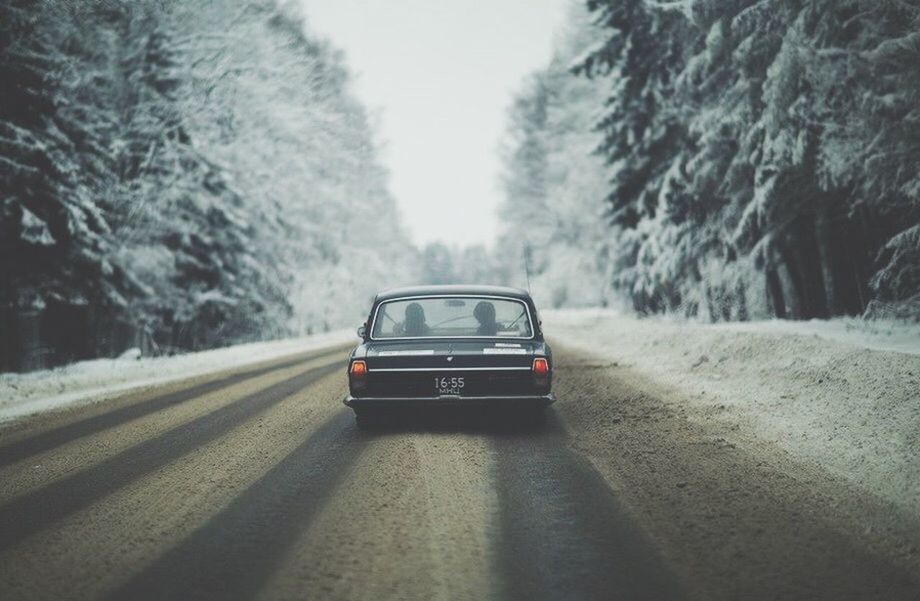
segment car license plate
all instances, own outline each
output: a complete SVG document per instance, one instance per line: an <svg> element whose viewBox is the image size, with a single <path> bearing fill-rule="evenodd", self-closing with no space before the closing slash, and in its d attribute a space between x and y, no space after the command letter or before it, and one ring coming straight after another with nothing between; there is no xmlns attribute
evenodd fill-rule
<svg viewBox="0 0 920 601"><path fill-rule="evenodd" d="M460 395L462 390L465 386L464 377L449 377L444 376L440 377L435 377L435 390L438 395Z"/></svg>

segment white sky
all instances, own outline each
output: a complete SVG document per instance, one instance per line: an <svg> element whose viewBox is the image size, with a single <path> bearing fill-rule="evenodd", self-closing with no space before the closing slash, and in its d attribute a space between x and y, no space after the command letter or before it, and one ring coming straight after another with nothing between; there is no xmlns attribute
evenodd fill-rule
<svg viewBox="0 0 920 601"><path fill-rule="evenodd" d="M555 31L562 26L567 0L303 0L310 27L345 51L349 65L356 74L355 92L373 109L381 109L381 133L386 145L384 160L392 172L392 189L413 239L419 243L440 240L453 244L492 243L498 231L497 210L502 197L498 181L500 170L498 146L505 127L505 113L524 76L548 63Z"/></svg>

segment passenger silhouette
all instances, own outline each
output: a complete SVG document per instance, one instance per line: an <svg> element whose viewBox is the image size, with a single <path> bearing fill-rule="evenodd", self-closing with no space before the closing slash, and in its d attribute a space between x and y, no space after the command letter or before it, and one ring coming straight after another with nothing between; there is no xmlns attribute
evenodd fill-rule
<svg viewBox="0 0 920 601"><path fill-rule="evenodd" d="M493 336L497 334L498 329L498 325L496 321L496 313L493 303L485 301L481 301L474 307L474 316L480 324L476 334L486 336Z"/></svg>
<svg viewBox="0 0 920 601"><path fill-rule="evenodd" d="M406 336L426 336L430 334L430 329L426 322L425 314L423 308L419 303L413 302L408 305L405 310L404 332Z"/></svg>

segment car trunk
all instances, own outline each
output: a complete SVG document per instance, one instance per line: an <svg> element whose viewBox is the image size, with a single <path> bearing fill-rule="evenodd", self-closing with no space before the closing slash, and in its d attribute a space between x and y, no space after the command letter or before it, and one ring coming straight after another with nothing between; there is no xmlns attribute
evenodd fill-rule
<svg viewBox="0 0 920 601"><path fill-rule="evenodd" d="M410 398L448 396L475 397L510 396L527 396L541 393L535 385L531 369L536 343L525 341L478 340L474 341L407 341L368 344L366 359L368 372L365 386L360 396Z"/></svg>

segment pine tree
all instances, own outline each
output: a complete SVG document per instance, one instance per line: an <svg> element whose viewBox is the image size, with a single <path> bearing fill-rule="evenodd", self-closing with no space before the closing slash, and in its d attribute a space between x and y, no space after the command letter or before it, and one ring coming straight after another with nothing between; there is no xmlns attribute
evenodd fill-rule
<svg viewBox="0 0 920 601"><path fill-rule="evenodd" d="M603 137L594 130L593 118L595 107L607 96L606 82L577 77L570 72L572 62L600 40L600 31L592 25L583 6L572 5L550 64L526 79L508 111L508 129L503 155L503 179L505 198L501 208L504 230L496 255L500 260L494 277L523 287L529 284L539 303L549 306L602 304L608 301L607 269L609 232L607 211L596 199L603 195L605 175L602 158L592 153Z"/></svg>
<svg viewBox="0 0 920 601"><path fill-rule="evenodd" d="M409 277L414 253L398 218L394 200L389 191L386 170L381 166L371 117L350 91L350 76L340 53L308 32L295 4L268 1L247 4L236 0L224 0L189 8L199 19L177 18L182 52L189 64L202 66L193 72L191 91L186 99L186 113L191 115L191 132L206 154L233 173L234 188L245 198L244 217L253 227L252 251L292 303L290 326L296 332L316 331L359 318L376 289L396 285ZM207 25L207 36L196 36L197 29L201 20Z"/></svg>
<svg viewBox="0 0 920 601"><path fill-rule="evenodd" d="M0 219L0 280L3 284L0 303L16 309L42 309L48 302L116 308L123 303L118 291L106 281L113 269L108 260L108 223L93 201L91 191L83 185L73 143L60 120L60 106L66 102L59 80L62 69L62 57L56 45L49 24L55 15L48 5L17 1L0 5L0 128L0 188L3 198Z"/></svg>
<svg viewBox="0 0 920 601"><path fill-rule="evenodd" d="M359 318L373 290L405 280L411 271L412 252L398 218L368 113L349 93L349 74L339 53L307 31L296 6L288 2L223 0L202 4L118 0L103 3L15 2L0 6L0 101L0 182L3 192L0 213L0 304L13 310L34 309L39 342L58 353L52 361L119 352L136 343L188 349L340 326ZM80 333L57 327L60 322L80 325ZM73 340L84 341L84 349L64 348Z"/></svg>
<svg viewBox="0 0 920 601"><path fill-rule="evenodd" d="M918 222L917 139L918 2L882 1L868 9L862 1L794 0L779 2L697 0L683 3L588 0L610 37L580 62L579 71L614 83L599 124L606 137L600 148L612 176L608 200L620 229L614 229L614 284L631 297L638 311L681 311L721 320L771 314L786 317L806 318L864 311L872 293L891 301L913 298L920 285L908 264L916 251L912 227Z"/></svg>

